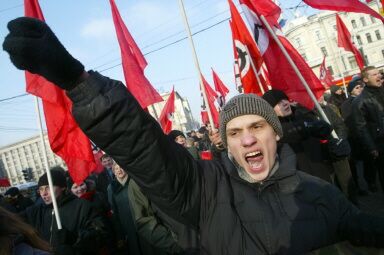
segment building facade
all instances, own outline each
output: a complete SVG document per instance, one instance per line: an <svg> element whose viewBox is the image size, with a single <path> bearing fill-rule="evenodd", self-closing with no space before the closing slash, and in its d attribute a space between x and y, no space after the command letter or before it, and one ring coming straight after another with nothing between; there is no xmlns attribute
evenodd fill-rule
<svg viewBox="0 0 384 255"><path fill-rule="evenodd" d="M334 78L338 78L359 73L359 69L352 53L344 50L343 48L338 48L337 43L336 12L328 11L323 11L317 14L307 17L300 17L290 21L284 26L283 31L288 39L307 62L314 71L316 75L319 75L320 66L323 60L323 56L326 56L326 66L330 71ZM363 13L339 12L339 15L350 32L355 45L359 50L364 58L366 66L370 65L378 67L383 67L384 63L384 27L381 21ZM369 3L369 6L376 11L379 11L378 1L376 0Z"/></svg>
<svg viewBox="0 0 384 255"><path fill-rule="evenodd" d="M186 132L193 129L197 128L196 122L194 121L190 107L187 99L180 96L178 92L175 91L175 111L172 117L172 129L180 130L181 131ZM154 104L148 107L149 113L156 119L158 119L161 113L170 94L170 92L162 93L161 95L164 101Z"/></svg>
<svg viewBox="0 0 384 255"><path fill-rule="evenodd" d="M12 185L26 183L22 170L31 168L32 177L32 181L37 181L40 176L45 172L45 161L40 136L35 136L30 138L4 147L0 148L0 171L5 172ZM49 167L51 167L59 165L66 168L65 164L62 159L54 154L50 148L47 135L44 136L46 151L47 149L47 156Z"/></svg>

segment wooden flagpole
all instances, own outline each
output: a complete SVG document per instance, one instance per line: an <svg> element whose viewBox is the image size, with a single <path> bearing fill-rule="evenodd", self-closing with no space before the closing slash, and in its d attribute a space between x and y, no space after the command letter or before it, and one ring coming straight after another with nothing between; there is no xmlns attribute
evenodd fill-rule
<svg viewBox="0 0 384 255"><path fill-rule="evenodd" d="M196 69L199 78L201 90L203 95L203 99L207 108L207 111L210 124L213 129L215 127L211 111L207 97L207 96L203 82L201 69L200 68L195 48L192 36L189 25L184 6L183 1L184 0L179 0L180 11L183 17L183 19L188 36L191 47L192 52Z"/></svg>

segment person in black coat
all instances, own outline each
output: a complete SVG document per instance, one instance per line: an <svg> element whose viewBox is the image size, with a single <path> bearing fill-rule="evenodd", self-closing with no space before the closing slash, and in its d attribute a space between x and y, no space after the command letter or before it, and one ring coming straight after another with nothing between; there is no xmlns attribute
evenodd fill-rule
<svg viewBox="0 0 384 255"><path fill-rule="evenodd" d="M85 72L82 64L70 55L45 23L35 19L22 17L9 22L10 33L6 38L3 46L10 54L12 61L16 66L39 74L66 91L73 104L72 114L86 135L98 146L112 157L135 181L145 195L168 215L198 230L200 235L201 254L301 254L345 239L360 245L384 247L384 218L364 214L351 204L339 190L320 179L295 170L296 162L294 152L286 145L277 147L277 141L283 137L282 127L273 109L267 102L253 94L240 95L229 100L220 113L220 132L224 145L228 150L228 156L219 161L195 161L185 149L168 139L157 122L145 111L121 82L109 79L95 72Z"/></svg>
<svg viewBox="0 0 384 255"><path fill-rule="evenodd" d="M356 137L364 152L364 156L366 176L370 190L374 192L377 191L376 182L376 174L378 171L379 177L383 192L384 190L384 88L382 84L381 75L378 70L378 69L372 66L368 66L362 70L361 75L363 81L366 85L362 93L353 101L351 119L353 127L352 132L354 137Z"/></svg>
<svg viewBox="0 0 384 255"><path fill-rule="evenodd" d="M17 187L12 187L6 191L4 195L5 195L4 203L5 202L6 203L5 208L12 212L17 213L23 212L25 209L34 204L32 200L29 198L22 195Z"/></svg>

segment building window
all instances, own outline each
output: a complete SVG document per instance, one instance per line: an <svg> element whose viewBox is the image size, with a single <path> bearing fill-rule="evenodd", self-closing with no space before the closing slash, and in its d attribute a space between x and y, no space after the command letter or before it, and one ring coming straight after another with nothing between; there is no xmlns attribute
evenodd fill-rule
<svg viewBox="0 0 384 255"><path fill-rule="evenodd" d="M364 60L367 65L369 64L368 58L367 55L364 55Z"/></svg>
<svg viewBox="0 0 384 255"><path fill-rule="evenodd" d="M334 74L333 67L332 66L328 66L327 68L329 71L332 76Z"/></svg>
<svg viewBox="0 0 384 255"><path fill-rule="evenodd" d="M384 59L384 50L382 50L382 55Z"/></svg>
<svg viewBox="0 0 384 255"><path fill-rule="evenodd" d="M305 53L301 53L301 55L305 61L307 61L307 57Z"/></svg>
<svg viewBox="0 0 384 255"><path fill-rule="evenodd" d="M320 48L323 55L324 56L328 56L327 50L326 47L322 47Z"/></svg>
<svg viewBox="0 0 384 255"><path fill-rule="evenodd" d="M319 30L317 30L316 32L315 30L315 35L317 40L321 40L321 34Z"/></svg>
<svg viewBox="0 0 384 255"><path fill-rule="evenodd" d="M302 45L302 43L301 38L297 37L295 40L298 47L301 47Z"/></svg>
<svg viewBox="0 0 384 255"><path fill-rule="evenodd" d="M358 34L356 37L358 45L362 45L362 41L360 36Z"/></svg>
<svg viewBox="0 0 384 255"><path fill-rule="evenodd" d="M372 43L372 38L370 34L371 33L366 33L367 42L370 43Z"/></svg>
<svg viewBox="0 0 384 255"><path fill-rule="evenodd" d="M337 26L335 25L333 25L333 29L336 31L337 30Z"/></svg>
<svg viewBox="0 0 384 255"><path fill-rule="evenodd" d="M357 28L357 24L355 20L352 20L351 23L353 28Z"/></svg>
<svg viewBox="0 0 384 255"><path fill-rule="evenodd" d="M354 56L350 56L352 57L348 57L348 61L352 69L357 68L357 65L356 60Z"/></svg>
<svg viewBox="0 0 384 255"><path fill-rule="evenodd" d="M362 24L362 26L366 26L366 21L364 17L360 17L360 20Z"/></svg>
<svg viewBox="0 0 384 255"><path fill-rule="evenodd" d="M375 33L377 40L381 40L381 35L379 30L375 30Z"/></svg>
<svg viewBox="0 0 384 255"><path fill-rule="evenodd" d="M372 16L370 16L371 20L372 23L376 23L376 18L375 18Z"/></svg>

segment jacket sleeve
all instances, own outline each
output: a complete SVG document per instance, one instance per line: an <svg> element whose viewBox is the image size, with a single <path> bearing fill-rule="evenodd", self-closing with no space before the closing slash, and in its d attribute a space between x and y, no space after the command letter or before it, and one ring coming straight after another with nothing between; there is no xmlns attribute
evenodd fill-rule
<svg viewBox="0 0 384 255"><path fill-rule="evenodd" d="M132 179L129 184L129 194L130 202L133 213L134 220L138 234L144 238L148 242L155 247L160 249L171 253L180 252L181 250L176 241L171 230L164 226L158 219L155 215L152 209L149 201L146 197L140 190L140 189Z"/></svg>
<svg viewBox="0 0 384 255"><path fill-rule="evenodd" d="M94 72L90 72L90 76L83 82L70 91L68 95L73 102L72 113L80 127L93 142L112 157L122 168L126 170L141 188L144 193L163 210L173 216L179 216L183 221L195 226L198 225L200 202L201 173L198 165L184 148L168 139L164 134L160 126L148 113L144 111L122 83L108 78Z"/></svg>
<svg viewBox="0 0 384 255"><path fill-rule="evenodd" d="M372 137L367 129L367 124L365 115L365 111L366 111L364 102L359 98L357 98L353 101L352 106L352 115L351 113L352 123L355 129L353 129L355 134L358 139L362 144L367 151L370 152L376 149L376 146L374 141Z"/></svg>

